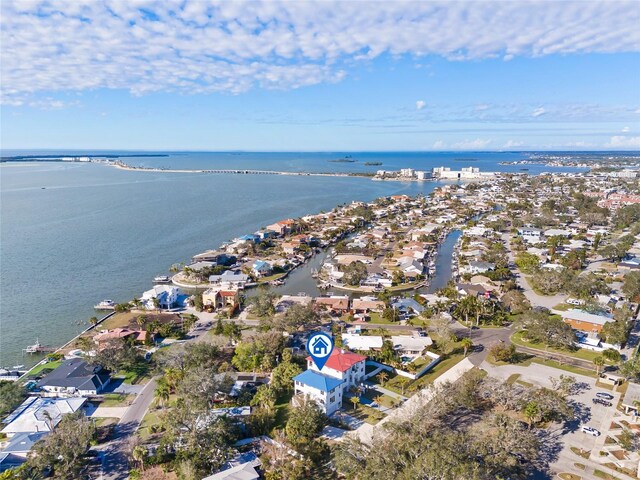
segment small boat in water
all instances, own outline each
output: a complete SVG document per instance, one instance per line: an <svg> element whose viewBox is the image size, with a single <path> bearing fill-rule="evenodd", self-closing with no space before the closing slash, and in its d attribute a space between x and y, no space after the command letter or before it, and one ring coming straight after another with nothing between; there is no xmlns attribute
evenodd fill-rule
<svg viewBox="0 0 640 480"><path fill-rule="evenodd" d="M271 285L274 286L281 286L285 284L285 281L280 279L276 279L278 280L274 280L268 283Z"/></svg>
<svg viewBox="0 0 640 480"><path fill-rule="evenodd" d="M94 306L94 309L99 310L111 310L115 309L115 303L113 300L105 299Z"/></svg>
<svg viewBox="0 0 640 480"><path fill-rule="evenodd" d="M55 350L54 349L42 345L39 341L39 339L37 339L35 344L27 346L27 347L23 349L23 353L33 354L40 353L47 353L52 352Z"/></svg>
<svg viewBox="0 0 640 480"><path fill-rule="evenodd" d="M169 276L164 275L161 275L154 277L153 282L156 283L169 283L171 280Z"/></svg>

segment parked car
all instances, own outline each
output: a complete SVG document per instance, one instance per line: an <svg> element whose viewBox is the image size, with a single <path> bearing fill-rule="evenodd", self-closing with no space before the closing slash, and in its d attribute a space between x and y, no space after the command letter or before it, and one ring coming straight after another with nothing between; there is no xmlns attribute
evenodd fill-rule
<svg viewBox="0 0 640 480"><path fill-rule="evenodd" d="M595 396L601 399L612 400L614 399L614 396L608 393L604 392L597 392Z"/></svg>
<svg viewBox="0 0 640 480"><path fill-rule="evenodd" d="M591 401L595 404L599 404L608 407L612 406L613 404L610 402L609 401L598 398L595 398Z"/></svg>
<svg viewBox="0 0 640 480"><path fill-rule="evenodd" d="M575 298L570 298L566 300L566 303L571 305L578 306L584 305L586 302L583 300L573 299Z"/></svg>
<svg viewBox="0 0 640 480"><path fill-rule="evenodd" d="M585 433L589 434L596 437L600 436L601 434L599 431L594 428L586 426L583 426L581 429L582 432Z"/></svg>

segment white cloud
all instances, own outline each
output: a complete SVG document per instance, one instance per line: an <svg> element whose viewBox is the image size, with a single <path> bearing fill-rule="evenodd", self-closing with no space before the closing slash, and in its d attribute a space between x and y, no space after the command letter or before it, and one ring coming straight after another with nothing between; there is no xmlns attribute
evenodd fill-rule
<svg viewBox="0 0 640 480"><path fill-rule="evenodd" d="M609 143L605 145L605 147L618 148L640 148L640 136L635 137L619 136L614 136L610 138Z"/></svg>
<svg viewBox="0 0 640 480"><path fill-rule="evenodd" d="M598 2L369 2L279 2L235 1L231 2L148 0L143 2L124 0L3 0L0 45L3 61L1 76L4 101L42 91L108 89L126 89L136 96L161 90L186 94L216 92L239 93L253 88L288 89L342 80L354 64L385 55L393 57L437 55L452 60L495 58L534 57L554 54L630 52L640 50L640 11L634 1Z"/></svg>
<svg viewBox="0 0 640 480"><path fill-rule="evenodd" d="M487 147L491 142L491 140L477 138L478 139L472 140L465 139L459 142L453 144L452 147L453 149L468 150L474 150L483 149Z"/></svg>
<svg viewBox="0 0 640 480"><path fill-rule="evenodd" d="M433 145L433 149L442 149L446 148L446 144L445 142L441 140L436 140Z"/></svg>
<svg viewBox="0 0 640 480"><path fill-rule="evenodd" d="M631 129L627 126L626 126L621 129L621 132L626 133L628 133L630 130Z"/></svg>
<svg viewBox="0 0 640 480"><path fill-rule="evenodd" d="M546 109L542 107L538 107L540 108L537 108L530 114L534 117L538 117L543 115L548 112L546 110Z"/></svg>
<svg viewBox="0 0 640 480"><path fill-rule="evenodd" d="M503 148L507 149L512 148L520 147L524 145L524 142L520 141L509 140L504 144Z"/></svg>
<svg viewBox="0 0 640 480"><path fill-rule="evenodd" d="M422 101L423 100L419 100L417 101L416 102L416 108L417 110L421 110L426 106L426 102Z"/></svg>

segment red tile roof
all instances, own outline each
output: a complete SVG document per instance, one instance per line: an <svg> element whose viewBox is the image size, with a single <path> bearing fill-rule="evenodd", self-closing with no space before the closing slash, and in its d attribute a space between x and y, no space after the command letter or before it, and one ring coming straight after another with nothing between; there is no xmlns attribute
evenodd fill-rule
<svg viewBox="0 0 640 480"><path fill-rule="evenodd" d="M325 366L338 371L344 372L350 369L351 367L360 362L365 360L368 357L342 349L334 349L327 361L326 360ZM308 362L312 357L307 357Z"/></svg>

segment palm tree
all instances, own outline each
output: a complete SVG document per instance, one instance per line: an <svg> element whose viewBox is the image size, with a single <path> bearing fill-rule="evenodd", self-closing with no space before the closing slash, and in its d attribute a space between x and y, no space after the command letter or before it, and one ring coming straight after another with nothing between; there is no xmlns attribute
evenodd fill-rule
<svg viewBox="0 0 640 480"><path fill-rule="evenodd" d="M148 453L147 449L143 446L142 445L138 445L133 449L132 454L132 456L135 461L141 466L142 471L144 471L144 463Z"/></svg>
<svg viewBox="0 0 640 480"><path fill-rule="evenodd" d="M95 327L98 324L99 320L97 317L93 316L88 320L91 325Z"/></svg>
<svg viewBox="0 0 640 480"><path fill-rule="evenodd" d="M169 399L171 393L171 389L167 380L165 377L161 377L158 381L155 391L155 395L158 405L165 406Z"/></svg>
<svg viewBox="0 0 640 480"><path fill-rule="evenodd" d="M92 342L90 338L85 336L81 336L83 337L78 338L77 343L78 348L80 348L83 352L87 353L91 350L93 346Z"/></svg>
<svg viewBox="0 0 640 480"><path fill-rule="evenodd" d="M468 350L473 347L473 343L471 339L466 337L461 340L460 345L463 347L464 351L464 355L466 358Z"/></svg>
<svg viewBox="0 0 640 480"><path fill-rule="evenodd" d="M602 356L607 360L611 362L616 364L620 362L622 357L621 356L620 352L612 348L608 348L602 352Z"/></svg>
<svg viewBox="0 0 640 480"><path fill-rule="evenodd" d="M458 315L463 317L467 326L470 327L469 317L475 314L478 306L478 302L476 298L472 296L467 295L459 302L455 310Z"/></svg>
<svg viewBox="0 0 640 480"><path fill-rule="evenodd" d="M378 376L380 383L381 386L385 386L384 385L387 380L389 376L387 372L385 371L383 371L379 373Z"/></svg>
<svg viewBox="0 0 640 480"><path fill-rule="evenodd" d="M596 367L596 372L599 377L600 373L600 369L604 364L604 357L601 355L597 356L593 359L593 362Z"/></svg>
<svg viewBox="0 0 640 480"><path fill-rule="evenodd" d="M354 411L355 410L356 410L358 405L360 402L360 398L354 395L350 399L353 404Z"/></svg>

